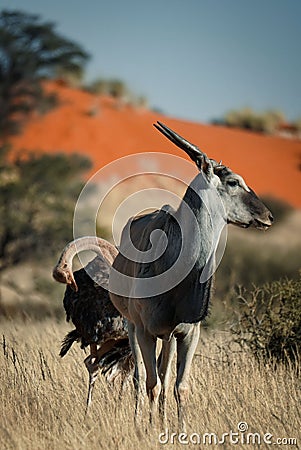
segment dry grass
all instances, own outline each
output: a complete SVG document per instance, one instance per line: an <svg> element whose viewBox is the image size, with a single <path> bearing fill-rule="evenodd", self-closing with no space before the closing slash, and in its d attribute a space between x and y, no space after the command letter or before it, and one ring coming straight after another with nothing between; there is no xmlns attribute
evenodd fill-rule
<svg viewBox="0 0 301 450"><path fill-rule="evenodd" d="M83 354L77 346L61 361L58 356L60 341L69 326L49 321L42 324L8 322L1 322L3 341L0 358L1 386L1 410L0 437L1 449L35 449L135 449L184 448L179 444L160 445L158 438L159 433L165 431L158 425L147 431L147 411L138 433L133 424L133 394L131 385L127 386L121 396L119 387L111 388L100 378L97 384L90 416L85 419L84 412L87 382L87 374L83 364ZM213 335L204 335L192 368L188 433L216 433L221 437L224 432L237 431L237 424L243 420L249 424L248 432L271 433L273 442L278 438L297 438L299 445L301 441L300 431L301 427L300 409L301 399L300 381L294 371L280 366L277 370L258 365L250 355L238 353L230 354L217 345L225 343L226 335L220 335L213 339ZM170 391L168 410L169 421L168 426L169 432L177 432L175 403ZM237 444L235 448L258 448L257 445ZM229 441L223 448L231 448ZM193 448L205 448L196 444ZM269 448L265 443L260 448Z"/></svg>
<svg viewBox="0 0 301 450"><path fill-rule="evenodd" d="M63 360L58 357L60 342L71 326L57 321L64 313L60 302L65 287L54 283L48 266L47 275L37 272L36 266L22 267L13 268L2 276L1 301L2 312L18 320L0 321L0 342L4 338L0 354L0 390L1 394L0 449L29 450L49 449L54 450L139 449L184 448L178 444L159 444L158 435L165 430L159 425L147 430L147 401L145 406L144 419L139 430L135 429L133 418L133 392L131 384L125 389L120 399L120 386L109 387L100 376L96 386L92 409L88 418L84 417L88 375L83 363L84 354L76 345ZM301 384L297 374L291 369L280 366L275 370L268 366L258 364L251 355L244 353L229 353L226 342L229 338L228 333L220 333L215 338L211 332L203 335L199 350L192 366L190 403L188 414L188 433L217 433L219 437L232 430L236 433L238 422L245 421L249 426L248 432L259 432L262 438L265 433L271 433L273 443L278 438L296 438L301 447L301 419L300 415L301 393ZM238 280L244 285L252 282L257 283L260 276L266 281L298 271L300 267L300 229L301 217L299 211L293 213L285 220L267 233L252 233L234 229L229 244L230 254L226 254L217 277L217 294L212 302L215 309L212 315L219 328L230 328L225 319L227 293ZM171 389L168 407L168 428L170 433L177 431L175 404ZM258 448L258 445L230 445L229 438L223 448ZM194 448L206 448L210 445L190 445ZM263 442L260 448L272 448ZM26 318L26 323L21 323L21 318ZM217 301L219 296L226 302Z"/></svg>

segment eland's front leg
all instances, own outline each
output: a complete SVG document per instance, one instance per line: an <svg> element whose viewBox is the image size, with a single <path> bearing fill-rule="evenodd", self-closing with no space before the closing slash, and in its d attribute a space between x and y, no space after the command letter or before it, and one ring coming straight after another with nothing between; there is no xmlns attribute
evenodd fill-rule
<svg viewBox="0 0 301 450"><path fill-rule="evenodd" d="M185 425L186 407L188 399L189 389L189 376L192 362L195 351L198 344L200 331L200 323L187 325L187 330L185 333L177 335L177 375L175 387L175 397L177 402L179 427L181 430L185 430Z"/></svg>

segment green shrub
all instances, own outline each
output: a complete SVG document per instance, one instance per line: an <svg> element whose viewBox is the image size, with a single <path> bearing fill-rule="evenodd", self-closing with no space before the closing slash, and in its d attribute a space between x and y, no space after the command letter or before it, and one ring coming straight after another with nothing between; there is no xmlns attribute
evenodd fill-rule
<svg viewBox="0 0 301 450"><path fill-rule="evenodd" d="M261 113L253 111L251 108L247 107L239 110L232 110L227 112L221 122L227 126L239 128L263 133L272 134L276 132L280 124L286 121L284 114L280 111L276 110L268 110Z"/></svg>
<svg viewBox="0 0 301 450"><path fill-rule="evenodd" d="M290 362L295 363L300 355L301 343L301 278L298 280L291 280L287 279L267 284L260 288L254 288L252 292L247 292L240 289L239 298L242 304L237 323L233 326L232 330L235 335L235 341L243 348L247 347L259 359L273 359L277 362Z"/></svg>

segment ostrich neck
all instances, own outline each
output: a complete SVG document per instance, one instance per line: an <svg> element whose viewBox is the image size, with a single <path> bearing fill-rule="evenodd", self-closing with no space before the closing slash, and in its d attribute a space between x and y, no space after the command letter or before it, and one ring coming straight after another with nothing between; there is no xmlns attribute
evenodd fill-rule
<svg viewBox="0 0 301 450"><path fill-rule="evenodd" d="M89 237L79 238L73 241L66 246L59 260L58 265L65 263L71 267L73 259L75 255L82 251L92 251L101 256L106 258L104 259L109 259L107 253L108 253L107 248L102 249L104 240L93 236L87 236ZM111 244L107 243L108 247ZM116 252L117 255L117 249Z"/></svg>

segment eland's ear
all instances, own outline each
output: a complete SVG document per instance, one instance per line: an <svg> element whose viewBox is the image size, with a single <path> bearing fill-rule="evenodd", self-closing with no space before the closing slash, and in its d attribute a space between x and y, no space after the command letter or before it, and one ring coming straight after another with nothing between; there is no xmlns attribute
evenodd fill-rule
<svg viewBox="0 0 301 450"><path fill-rule="evenodd" d="M201 171L209 177L213 174L213 170L212 165L210 160L204 152L201 152L199 148L195 145L191 143L162 123L158 121L157 124L154 124L154 127L159 131L172 142L177 146L186 152L188 155Z"/></svg>

